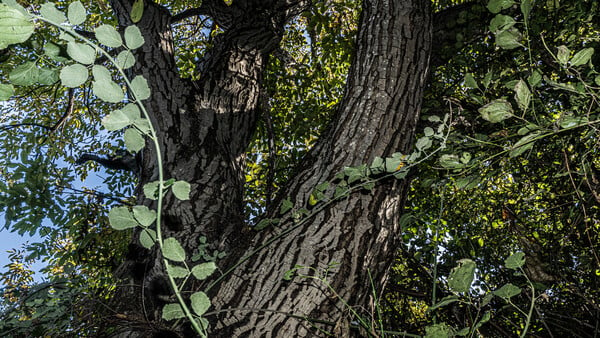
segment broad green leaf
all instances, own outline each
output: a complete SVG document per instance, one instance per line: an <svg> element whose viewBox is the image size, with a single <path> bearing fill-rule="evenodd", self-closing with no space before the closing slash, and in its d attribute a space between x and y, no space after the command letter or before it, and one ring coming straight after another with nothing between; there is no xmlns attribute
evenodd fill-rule
<svg viewBox="0 0 600 338"><path fill-rule="evenodd" d="M119 85L112 81L108 80L100 80L98 81L93 81L92 88L93 92L97 97L106 102L112 103L116 103L121 102L124 98L124 94L122 89Z"/></svg>
<svg viewBox="0 0 600 338"><path fill-rule="evenodd" d="M492 32L492 33L496 34L509 29L513 27L516 23L516 21L510 16L499 14L498 14L490 21L490 25L489 27Z"/></svg>
<svg viewBox="0 0 600 338"><path fill-rule="evenodd" d="M481 114L482 118L492 123L500 122L513 116L513 110L511 104L507 101L502 99L498 99L493 101L478 109L478 112Z"/></svg>
<svg viewBox="0 0 600 338"><path fill-rule="evenodd" d="M536 87L540 84L542 79L542 75L540 71L538 70L534 70L532 74L528 77L528 82L531 87Z"/></svg>
<svg viewBox="0 0 600 338"><path fill-rule="evenodd" d="M476 266L475 262L469 259L462 259L458 261L458 267L453 268L448 279L448 285L451 290L455 292L468 292L475 276L475 272Z"/></svg>
<svg viewBox="0 0 600 338"><path fill-rule="evenodd" d="M227 6L231 6L233 2L233 0L224 0L224 2Z"/></svg>
<svg viewBox="0 0 600 338"><path fill-rule="evenodd" d="M523 46L520 42L522 39L522 35L516 28L512 28L507 30L502 31L496 34L496 38L495 42L498 47L508 50Z"/></svg>
<svg viewBox="0 0 600 338"><path fill-rule="evenodd" d="M425 334L424 338L449 338L453 336L453 332L452 328L444 323L439 323L437 324L430 325L426 327L425 328Z"/></svg>
<svg viewBox="0 0 600 338"><path fill-rule="evenodd" d="M102 119L102 124L106 129L110 131L114 131L119 130L130 125L132 122L124 112L120 110L114 110Z"/></svg>
<svg viewBox="0 0 600 338"><path fill-rule="evenodd" d="M52 85L58 82L59 80L59 73L56 69L44 68L39 68L38 71L38 83L42 84L43 85Z"/></svg>
<svg viewBox="0 0 600 338"><path fill-rule="evenodd" d="M582 65L588 63L594 53L594 48L589 47L591 48L586 48L576 53L573 57L570 62L571 66L577 66Z"/></svg>
<svg viewBox="0 0 600 338"><path fill-rule="evenodd" d="M428 311L432 311L436 309L447 305L455 302L459 300L459 297L455 295L451 295L441 299L439 302L434 305L429 307L427 310Z"/></svg>
<svg viewBox="0 0 600 338"><path fill-rule="evenodd" d="M10 97L14 95L14 86L11 84L0 84L0 101L5 101L10 99Z"/></svg>
<svg viewBox="0 0 600 338"><path fill-rule="evenodd" d="M22 6L15 0L2 0L2 4L0 4L1 5L5 5L13 9L15 9L25 16L28 16L29 14L26 9Z"/></svg>
<svg viewBox="0 0 600 338"><path fill-rule="evenodd" d="M140 21L143 15L144 7L144 1L142 0L135 0L132 6L130 17L133 23L136 23Z"/></svg>
<svg viewBox="0 0 600 338"><path fill-rule="evenodd" d="M525 19L527 20L530 14L532 7L532 0L521 0L521 4L520 7Z"/></svg>
<svg viewBox="0 0 600 338"><path fill-rule="evenodd" d="M153 224L157 217L157 214L155 210L151 210L146 206L141 205L137 205L132 208L134 217L142 226L147 227L148 227Z"/></svg>
<svg viewBox="0 0 600 338"><path fill-rule="evenodd" d="M60 46L51 42L47 42L44 46L44 54L49 57L53 60L59 62L65 62L69 60L69 59L63 56L63 48Z"/></svg>
<svg viewBox="0 0 600 338"><path fill-rule="evenodd" d="M137 104L132 103L128 103L121 109L126 116L132 121L134 121L141 118L141 115L140 110Z"/></svg>
<svg viewBox="0 0 600 338"><path fill-rule="evenodd" d="M468 152L463 152L461 155L460 161L465 164L468 164L470 161L472 157L472 155Z"/></svg>
<svg viewBox="0 0 600 338"><path fill-rule="evenodd" d="M457 169L462 168L466 165L465 164L461 162L458 155L450 154L445 154L440 156L439 162L442 167L449 169Z"/></svg>
<svg viewBox="0 0 600 338"><path fill-rule="evenodd" d="M143 76L139 75L138 74L131 82L131 89L134 94L136 100L144 100L149 98L150 96L150 89L145 78Z"/></svg>
<svg viewBox="0 0 600 338"><path fill-rule="evenodd" d="M208 297L205 293L200 291L201 292L195 292L195 293L191 295L190 299L192 308L197 315L200 316L204 314L208 309L211 305L210 299Z"/></svg>
<svg viewBox="0 0 600 338"><path fill-rule="evenodd" d="M183 262L186 258L186 254L184 249L176 238L171 237L164 240L163 245L163 256L168 259L177 262Z"/></svg>
<svg viewBox="0 0 600 338"><path fill-rule="evenodd" d="M123 69L127 69L132 67L135 63L135 58L132 52L128 50L122 50L118 55L116 59L117 65L119 67Z"/></svg>
<svg viewBox="0 0 600 338"><path fill-rule="evenodd" d="M570 51L568 47L564 45L562 45L557 48L557 52L556 56L557 60L560 64L564 66L568 63L570 56Z"/></svg>
<svg viewBox="0 0 600 338"><path fill-rule="evenodd" d="M506 268L515 270L521 267L525 264L525 254L522 252L517 252L512 254L512 255L505 259L505 266Z"/></svg>
<svg viewBox="0 0 600 338"><path fill-rule="evenodd" d="M588 122L588 118L585 116L576 116L568 115L563 117L560 121L560 127L564 129L575 127Z"/></svg>
<svg viewBox="0 0 600 338"><path fill-rule="evenodd" d="M190 273L186 268L178 266L170 265L168 265L167 271L169 275L173 278L186 278L189 274Z"/></svg>
<svg viewBox="0 0 600 338"><path fill-rule="evenodd" d="M519 80L515 86L514 88L515 92L515 99L520 109L524 111L528 108L530 103L531 97L532 96L530 91L525 81L521 80Z"/></svg>
<svg viewBox="0 0 600 338"><path fill-rule="evenodd" d="M284 214L288 211L292 209L293 205L293 203L288 199L284 199L280 207L280 214Z"/></svg>
<svg viewBox="0 0 600 338"><path fill-rule="evenodd" d="M13 70L9 73L9 78L10 82L14 85L30 86L38 82L39 72L35 62L30 61L23 64L19 65Z"/></svg>
<svg viewBox="0 0 600 338"><path fill-rule="evenodd" d="M47 2L47 3L42 4L40 8L40 15L46 19L56 24L60 24L65 22L68 20L67 19L63 12L59 10L56 8L54 3Z"/></svg>
<svg viewBox="0 0 600 338"><path fill-rule="evenodd" d="M134 219L132 214L127 207L122 206L120 207L115 207L110 210L108 216L111 227L117 230L124 230L130 228L135 228L139 223Z"/></svg>
<svg viewBox="0 0 600 338"><path fill-rule="evenodd" d="M149 120L145 118L139 118L134 121L134 125L142 134L146 135L150 135L151 133L151 128Z"/></svg>
<svg viewBox="0 0 600 338"><path fill-rule="evenodd" d="M126 27L124 35L126 44L129 49L135 49L141 47L144 43L144 39L138 27L134 25Z"/></svg>
<svg viewBox="0 0 600 338"><path fill-rule="evenodd" d="M73 25L79 25L85 22L87 14L86 15L86 10L85 8L80 1L73 1L68 7L67 15L68 17L69 22Z"/></svg>
<svg viewBox="0 0 600 338"><path fill-rule="evenodd" d="M521 289L518 287L510 283L509 283L494 291L493 290L493 294L499 297L506 299L508 299L521 293Z"/></svg>
<svg viewBox="0 0 600 338"><path fill-rule="evenodd" d="M128 151L135 153L139 151L144 148L145 144L145 140L138 130L134 128L128 128L124 134L124 139L125 145Z"/></svg>
<svg viewBox="0 0 600 338"><path fill-rule="evenodd" d="M189 196L191 189L191 187L189 183L185 181L176 181L175 183L174 181L172 188L171 188L175 197L179 199L180 200L189 200Z"/></svg>
<svg viewBox="0 0 600 338"><path fill-rule="evenodd" d="M112 81L112 77L111 73L106 67L99 65L94 65L92 68L92 73L95 80L100 81Z"/></svg>
<svg viewBox="0 0 600 338"><path fill-rule="evenodd" d="M144 194L146 198L153 200L155 200L158 198L159 186L159 181L155 181L145 184L143 187Z"/></svg>
<svg viewBox="0 0 600 338"><path fill-rule="evenodd" d="M104 24L99 26L95 29L95 33L96 37L100 43L109 47L117 48L122 46L122 40L120 35L113 26Z"/></svg>
<svg viewBox="0 0 600 338"><path fill-rule="evenodd" d="M146 228L141 231L139 241L140 239L140 243L144 248L149 249L155 244L156 240L156 234L155 230Z"/></svg>
<svg viewBox="0 0 600 338"><path fill-rule="evenodd" d="M430 137L434 136L435 132L431 127L425 127L424 130L424 134L426 137Z"/></svg>
<svg viewBox="0 0 600 338"><path fill-rule="evenodd" d="M522 154L526 151L532 148L535 142L535 139L539 136L539 132L535 133L533 133L525 136L520 139L512 148L512 149L509 153L510 158L515 157L516 157Z"/></svg>
<svg viewBox="0 0 600 338"><path fill-rule="evenodd" d="M416 146L417 149L422 151L423 150L429 149L433 144L433 143L430 137L424 136L425 137L420 137L417 141L415 146Z"/></svg>
<svg viewBox="0 0 600 338"><path fill-rule="evenodd" d="M540 127L534 124L529 123L524 127L520 128L517 133L519 134L517 135L523 136L528 134L533 131L540 129Z"/></svg>
<svg viewBox="0 0 600 338"><path fill-rule="evenodd" d="M477 323L474 328L476 330L491 319L491 315L489 311L487 311Z"/></svg>
<svg viewBox="0 0 600 338"><path fill-rule="evenodd" d="M72 59L80 63L85 64L91 64L95 61L96 57L96 51L91 46L73 41L69 41L67 45L67 52Z"/></svg>
<svg viewBox="0 0 600 338"><path fill-rule="evenodd" d="M72 64L65 67L61 69L60 76L61 81L63 85L67 87L72 88L78 87L87 81L88 77L88 68L80 64Z"/></svg>
<svg viewBox="0 0 600 338"><path fill-rule="evenodd" d="M501 10L509 8L514 4L514 0L490 0L488 3L487 7L489 11L495 14L500 12Z"/></svg>
<svg viewBox="0 0 600 338"><path fill-rule="evenodd" d="M478 86L477 82L474 77L472 73L467 73L464 78L465 87L468 88L478 88Z"/></svg>
<svg viewBox="0 0 600 338"><path fill-rule="evenodd" d="M18 10L10 7L4 4L0 4L0 49L4 49L10 45L27 41L34 31L35 27L28 17Z"/></svg>
<svg viewBox="0 0 600 338"><path fill-rule="evenodd" d="M174 304L167 304L163 307L162 314L162 318L165 320L172 320L186 317L180 304L176 303L172 303Z"/></svg>
<svg viewBox="0 0 600 338"><path fill-rule="evenodd" d="M213 262L205 262L207 263L202 263L197 265L192 268L192 275L199 280L204 280L215 272L217 268L216 264Z"/></svg>

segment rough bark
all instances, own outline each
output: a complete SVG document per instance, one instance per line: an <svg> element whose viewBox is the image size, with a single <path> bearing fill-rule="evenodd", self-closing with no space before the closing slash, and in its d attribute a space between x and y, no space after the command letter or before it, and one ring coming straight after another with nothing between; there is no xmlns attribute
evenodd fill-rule
<svg viewBox="0 0 600 338"><path fill-rule="evenodd" d="M306 5L305 1L279 0L265 1L237 0L225 7L222 0L204 0L195 13L211 15L227 29L201 62L202 76L196 83L178 78L170 29L172 15L164 8L147 0L142 21L138 23L147 42L137 54L139 62L133 73L143 74L151 85L153 95L146 105L158 130L167 178L189 181L193 187L190 201L178 201L168 194L163 211L165 236L179 238L190 257L198 245L200 236L206 236L216 249L230 253L222 269L286 229L284 225L254 235L248 231L243 219L244 153L253 131L258 112L260 83L267 56L279 43L285 21ZM282 236L241 265L222 283L212 288L215 315L211 317L213 336L306 336L318 333L313 325L320 321L323 329L332 332L337 324L351 319L339 299L344 299L352 305L368 309L373 300L369 272L379 293L398 243L398 224L407 183L387 181L366 195L358 193L328 207L286 235ZM426 78L431 41L430 9L428 0L393 1L371 0L364 3L355 59L349 75L347 91L332 128L309 154L281 196L292 196L297 207L304 206L315 184L329 180L344 167L371 162L375 156L385 156L397 151L409 152ZM121 289L119 311L129 327L123 335L146 336L160 328L160 308L170 296L158 250L147 251L138 245L134 236L128 260L121 268L121 276L131 275L131 287ZM297 263L323 271L331 263L340 263L327 276L326 280L341 298L336 298L323 282L307 279L284 282L280 277ZM139 186L157 179L156 156L151 147L146 147ZM111 1L121 26L130 24L128 15L132 0ZM153 205L139 192L139 204ZM187 291L204 286L190 284ZM139 322L137 329L130 321Z"/></svg>
<svg viewBox="0 0 600 338"><path fill-rule="evenodd" d="M334 332L356 318L349 316L349 309L340 302L341 298L367 316L374 310L369 272L372 277L378 295L385 280L385 274L397 250L399 242L399 220L407 185L405 181L385 182L369 194L357 193L326 208L289 233L279 237L287 228L278 227L259 234L255 240L257 245L276 237L275 241L243 264L220 286L213 301L219 311L213 332L215 336L272 337L294 336L299 337L319 334L319 329ZM421 103L422 90L425 84L431 41L429 1L408 1L365 1L358 35L356 56L349 74L347 91L331 131L310 153L301 170L285 190L285 194L295 200L296 207L306 206L308 197L318 183L330 180L345 166L352 166L371 162L375 156L385 156L397 151L406 153L410 149ZM315 270L301 269L300 273L314 276L327 272L321 280L302 278L287 282L282 279L284 273L297 265L308 267ZM327 267L334 263L339 263L332 270Z"/></svg>

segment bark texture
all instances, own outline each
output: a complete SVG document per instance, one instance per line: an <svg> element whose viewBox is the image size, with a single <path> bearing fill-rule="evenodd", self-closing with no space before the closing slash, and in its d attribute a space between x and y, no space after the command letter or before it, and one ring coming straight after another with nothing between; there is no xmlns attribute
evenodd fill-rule
<svg viewBox="0 0 600 338"><path fill-rule="evenodd" d="M324 209L305 223L279 238L239 267L218 290L213 300L216 308L220 310L213 332L214 336L256 337L315 336L323 330L332 333L348 332L343 328L353 319L348 308L339 300L344 300L368 317L373 305L370 273L379 294L384 281L386 272L397 251L400 231L398 223L407 186L406 182L399 181L378 186L373 193L353 195ZM310 153L298 175L294 177L284 193L295 200L296 207L306 206L311 191L319 183L330 180L344 167L370 163L375 156L385 156L397 151L409 152L420 108L431 46L430 11L427 1L408 1L365 1L358 35L356 56L348 78L348 87L332 130ZM288 282L283 280L284 273L297 265L305 266L299 273L319 278L298 278ZM254 243L264 243L286 230L285 226L260 233Z"/></svg>
<svg viewBox="0 0 600 338"><path fill-rule="evenodd" d="M285 225L255 234L248 231L244 223L242 197L244 186L244 152L252 135L259 110L259 91L267 56L279 43L285 22L307 6L307 1L279 0L234 0L232 6L226 6L222 0L204 0L200 6L189 13L211 16L226 29L200 63L202 78L195 82L180 79L176 69L171 31L172 15L163 7L146 0L144 14L138 24L147 42L138 52L138 65L133 72L145 75L152 88L152 97L145 103L159 132L166 177L191 182L192 190L190 201L178 201L168 194L163 208L165 237L178 237L190 257L196 252L200 236L206 236L215 249L231 253L220 268L225 268L250 252L259 251L210 290L215 311L210 317L214 337L297 337L318 335L317 326L328 332L343 332L352 318L340 298L368 315L373 301L369 272L379 293L384 282L385 274L396 253L399 235L398 223L407 185L404 181L380 183L371 194L357 193L322 210L300 226ZM357 51L348 79L346 94L330 131L309 154L280 197L292 197L297 208L307 205L308 197L316 184L329 180L344 167L370 163L375 156L387 156L396 151L409 152L425 85L431 45L431 29L429 0L365 0L357 42ZM160 311L163 304L171 301L171 293L165 281L160 252L143 249L134 237L128 259L121 268L121 277L129 276L132 287L122 288L118 294L119 310L128 327L121 336L148 336L161 331ZM157 179L156 153L147 146L139 186ZM338 263L322 280L306 279L282 280L283 274L297 264L315 269L301 269L300 273L316 276L334 263ZM128 25L132 0L112 0L111 4L122 26ZM187 291L201 290L206 286L189 283ZM152 206L152 202L139 193L139 203ZM261 250L255 250L267 241L273 242Z"/></svg>

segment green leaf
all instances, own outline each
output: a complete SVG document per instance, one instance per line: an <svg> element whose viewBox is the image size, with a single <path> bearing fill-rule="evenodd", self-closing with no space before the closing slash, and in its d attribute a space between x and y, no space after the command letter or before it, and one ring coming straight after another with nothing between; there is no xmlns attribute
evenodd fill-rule
<svg viewBox="0 0 600 338"><path fill-rule="evenodd" d="M58 45L51 42L47 42L44 46L44 54L53 60L59 62L65 62L69 60L69 59L63 56L63 48L65 53L66 53L66 49L65 49Z"/></svg>
<svg viewBox="0 0 600 338"><path fill-rule="evenodd" d="M68 17L69 22L73 25L79 25L85 22L87 14L86 15L86 10L85 8L80 1L73 1L68 7L67 15Z"/></svg>
<svg viewBox="0 0 600 338"><path fill-rule="evenodd" d="M128 103L121 109L126 116L132 121L134 121L141 118L141 115L140 110L137 104L132 103Z"/></svg>
<svg viewBox="0 0 600 338"><path fill-rule="evenodd" d="M139 151L145 147L145 141L139 130L132 128L128 128L124 134L124 140L127 150L134 153Z"/></svg>
<svg viewBox="0 0 600 338"><path fill-rule="evenodd" d="M588 121L587 117L583 116L576 116L568 115L563 117L560 121L560 127L564 129L570 128L581 125L581 124L588 123Z"/></svg>
<svg viewBox="0 0 600 338"><path fill-rule="evenodd" d="M487 311L477 323L474 328L476 330L480 328L480 327L491 319L491 315L489 311Z"/></svg>
<svg viewBox="0 0 600 338"><path fill-rule="evenodd" d="M153 224L157 217L157 214L155 210L151 210L146 206L141 205L137 205L132 208L134 217L142 226L147 227L148 227Z"/></svg>
<svg viewBox="0 0 600 338"><path fill-rule="evenodd" d="M63 12L62 12L55 7L55 4L51 3L48 2L41 5L40 10L40 15L46 19L56 24L60 24L65 22L68 20L67 19Z"/></svg>
<svg viewBox="0 0 600 338"><path fill-rule="evenodd" d="M489 11L495 14L500 12L501 10L509 8L514 4L514 0L490 0L488 3L487 7Z"/></svg>
<svg viewBox="0 0 600 338"><path fill-rule="evenodd" d="M525 81L521 80L519 80L515 86L514 88L515 92L515 99L518 105L521 110L526 111L529 106L531 98L531 93Z"/></svg>
<svg viewBox="0 0 600 338"><path fill-rule="evenodd" d="M505 260L505 266L506 268L515 270L521 267L525 264L525 254L522 252L517 252L515 253L514 253L506 259Z"/></svg>
<svg viewBox="0 0 600 338"><path fill-rule="evenodd" d="M122 50L118 55L116 59L117 66L123 69L127 69L132 67L135 63L135 58L132 52L128 50Z"/></svg>
<svg viewBox="0 0 600 338"><path fill-rule="evenodd" d="M538 70L534 70L530 76L528 78L528 82L531 87L536 87L540 84L542 79L542 75L540 71Z"/></svg>
<svg viewBox="0 0 600 338"><path fill-rule="evenodd" d="M478 88L478 85L472 73L467 73L464 78L465 87L468 88Z"/></svg>
<svg viewBox="0 0 600 338"><path fill-rule="evenodd" d="M168 259L177 262L184 262L186 258L186 254L184 249L176 238L171 237L164 240L162 249L163 251L163 256Z"/></svg>
<svg viewBox="0 0 600 338"><path fill-rule="evenodd" d="M462 259L458 261L458 267L453 268L448 279L448 285L451 290L455 292L468 292L475 276L475 272L476 266L475 262L469 259Z"/></svg>
<svg viewBox="0 0 600 338"><path fill-rule="evenodd" d="M4 4L0 4L0 49L4 49L10 45L27 41L34 32L35 28L34 24L20 11L14 8L12 8Z"/></svg>
<svg viewBox="0 0 600 338"><path fill-rule="evenodd" d="M80 64L72 64L65 67L61 69L60 74L60 78L63 85L67 87L72 88L78 87L86 82L88 78L88 68Z"/></svg>
<svg viewBox="0 0 600 338"><path fill-rule="evenodd" d="M131 89L134 94L135 99L138 100L144 100L149 98L150 96L150 89L145 78L143 76L139 75L138 74L131 82Z"/></svg>
<svg viewBox="0 0 600 338"><path fill-rule="evenodd" d="M429 307L427 310L428 312L455 302L459 300L459 297L455 295L451 295L441 299L439 302L434 305Z"/></svg>
<svg viewBox="0 0 600 338"><path fill-rule="evenodd" d="M532 1L530 0L521 0L521 4L520 7L525 19L527 20L530 14L532 7Z"/></svg>
<svg viewBox="0 0 600 338"><path fill-rule="evenodd" d="M493 101L478 109L478 112L481 114L482 118L492 123L500 122L513 116L513 110L511 104L507 101L502 99L498 99Z"/></svg>
<svg viewBox="0 0 600 338"><path fill-rule="evenodd" d="M493 294L499 297L506 299L508 299L521 293L521 289L518 287L510 283L509 283L494 291L493 290Z"/></svg>
<svg viewBox="0 0 600 338"><path fill-rule="evenodd" d="M527 135L523 137L514 145L508 155L512 158L516 157L520 155L533 147L535 141L534 140L538 137L540 133L538 132L539 133L534 133Z"/></svg>
<svg viewBox="0 0 600 338"><path fill-rule="evenodd" d="M134 219L132 214L127 207L122 206L120 207L115 207L110 210L108 216L111 227L117 230L123 230L131 228L135 228L139 223Z"/></svg>
<svg viewBox="0 0 600 338"><path fill-rule="evenodd" d="M159 186L159 181L155 181L145 184L143 187L144 194L148 199L155 200L158 198Z"/></svg>
<svg viewBox="0 0 600 338"><path fill-rule="evenodd" d="M91 64L95 61L96 57L95 49L88 45L80 43L74 41L70 41L67 45L67 52L70 57L74 60L80 63L85 64Z"/></svg>
<svg viewBox="0 0 600 338"><path fill-rule="evenodd" d="M189 200L189 196L191 189L191 187L189 183L185 181L177 181L173 183L172 189L174 196L180 200Z"/></svg>
<svg viewBox="0 0 600 338"><path fill-rule="evenodd" d="M205 293L200 291L201 292L195 292L195 293L191 295L190 299L192 308L197 315L200 316L204 314L208 309L211 305L210 299L208 297Z"/></svg>
<svg viewBox="0 0 600 338"><path fill-rule="evenodd" d="M103 24L95 29L95 33L96 37L100 43L109 47L117 48L122 46L122 40L120 35L112 25Z"/></svg>
<svg viewBox="0 0 600 338"><path fill-rule="evenodd" d="M102 124L106 129L110 131L114 131L119 130L130 125L132 122L127 115L120 110L114 110L102 119Z"/></svg>
<svg viewBox="0 0 600 338"><path fill-rule="evenodd" d="M496 36L496 40L495 41L497 46L501 48L509 50L512 49L523 46L520 42L522 39L522 35L516 28L512 28L507 30L499 32Z"/></svg>
<svg viewBox="0 0 600 338"><path fill-rule="evenodd" d="M9 73L9 78L10 82L14 85L30 86L38 82L39 72L35 62L30 61L23 64L19 65L13 70Z"/></svg>
<svg viewBox="0 0 600 338"><path fill-rule="evenodd" d="M99 80L97 81L93 81L92 86L93 93L100 99L106 102L112 103L116 103L121 102L124 98L124 94L122 89L119 85L112 81L108 80Z"/></svg>
<svg viewBox="0 0 600 338"><path fill-rule="evenodd" d="M162 318L165 320L172 320L186 317L180 304L176 303L172 303L174 304L167 304L163 307L162 314Z"/></svg>
<svg viewBox="0 0 600 338"><path fill-rule="evenodd" d="M433 144L433 143L430 137L425 136L419 138L416 143L416 148L421 151L430 148Z"/></svg>
<svg viewBox="0 0 600 338"><path fill-rule="evenodd" d="M435 324L425 327L425 334L424 338L448 338L453 336L453 329L444 323L438 323L440 324Z"/></svg>
<svg viewBox="0 0 600 338"><path fill-rule="evenodd" d="M192 275L199 280L204 280L215 272L217 268L216 264L213 262L207 262L205 263L199 264L193 267L192 270Z"/></svg>
<svg viewBox="0 0 600 338"><path fill-rule="evenodd" d="M145 118L139 118L134 121L134 125L142 134L146 135L150 135L151 133L151 128L149 120Z"/></svg>
<svg viewBox="0 0 600 338"><path fill-rule="evenodd" d="M14 86L11 84L0 84L0 101L5 101L10 99L10 97L14 95Z"/></svg>
<svg viewBox="0 0 600 338"><path fill-rule="evenodd" d="M458 155L450 154L445 154L440 156L439 162L442 167L449 169L457 169L462 168L466 165L465 164L461 162Z"/></svg>
<svg viewBox="0 0 600 338"><path fill-rule="evenodd" d="M490 25L489 27L492 32L492 33L496 34L509 29L513 27L516 23L516 21L510 16L499 14L498 14L490 21Z"/></svg>
<svg viewBox="0 0 600 338"><path fill-rule="evenodd" d="M591 48L586 48L576 53L573 57L570 62L571 66L577 66L582 65L588 63L594 53L594 48L589 47Z"/></svg>
<svg viewBox="0 0 600 338"><path fill-rule="evenodd" d="M136 23L140 21L143 15L144 7L144 1L142 0L135 0L132 6L130 17L133 23ZM130 48L134 49L131 47L130 47Z"/></svg>
<svg viewBox="0 0 600 338"><path fill-rule="evenodd" d="M284 214L293 208L293 203L288 199L284 199L280 207L280 214Z"/></svg>
<svg viewBox="0 0 600 338"><path fill-rule="evenodd" d="M564 45L562 45L557 48L557 52L556 56L557 60L560 64L564 66L568 63L570 56L570 51L568 47Z"/></svg>
<svg viewBox="0 0 600 338"><path fill-rule="evenodd" d="M155 244L156 240L156 234L155 230L149 229L143 229L140 234L140 243L144 248L149 249Z"/></svg>
<svg viewBox="0 0 600 338"><path fill-rule="evenodd" d="M172 265L168 265L167 272L172 278L186 278L189 274L190 273L187 268Z"/></svg>
<svg viewBox="0 0 600 338"><path fill-rule="evenodd" d="M129 49L135 49L141 47L144 43L145 42L140 30L137 26L129 26L125 29L125 33L124 35L126 44Z"/></svg>
<svg viewBox="0 0 600 338"><path fill-rule="evenodd" d="M58 82L59 80L59 73L56 69L44 68L39 68L38 71L38 83L42 85L52 85Z"/></svg>
<svg viewBox="0 0 600 338"><path fill-rule="evenodd" d="M92 68L92 73L95 80L100 81L112 81L112 77L111 73L106 67L99 65L94 65Z"/></svg>

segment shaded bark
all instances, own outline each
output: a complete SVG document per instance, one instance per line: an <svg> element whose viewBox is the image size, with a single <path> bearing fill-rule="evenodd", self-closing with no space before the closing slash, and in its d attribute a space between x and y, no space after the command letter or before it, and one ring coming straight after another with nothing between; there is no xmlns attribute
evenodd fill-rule
<svg viewBox="0 0 600 338"><path fill-rule="evenodd" d="M147 1L142 21L138 23L147 43L137 52L138 64L133 73L144 75L152 87L152 97L145 103L158 130L166 177L191 182L192 190L190 201L179 201L167 194L164 209L164 237L178 237L190 257L196 252L200 236L206 236L215 249L229 253L229 258L220 263L223 269L286 229L293 229L242 264L222 283L212 288L215 315L210 317L214 336L306 336L319 333L313 327L318 321L324 330L332 332L337 323L345 323L352 319L340 301L344 298L350 305L368 309L373 304L370 274L379 295L385 280L385 274L397 251L399 236L398 223L407 186L405 181L384 182L368 194L357 193L329 206L295 228L278 227L256 234L250 233L244 223L242 199L244 184L244 154L258 117L259 91L267 55L278 45L286 21L306 5L306 1L234 1L232 6L224 6L221 0L204 0L197 12L214 16L226 29L199 65L202 71L201 80L194 82L180 79L177 73L170 27L172 16L165 8ZM280 198L290 196L298 207L304 206L315 185L333 178L343 167L370 163L375 156L386 156L398 151L406 153L410 150L426 79L431 45L430 9L428 0L392 1L374 0L364 2L355 58L349 75L346 93L332 128L310 152ZM172 301L171 292L165 281L160 252L145 250L137 242L135 234L128 259L120 269L122 277L131 275L131 286L118 292L120 311L129 323L125 335L146 336L161 329L160 312L163 303ZM332 263L340 263L327 274L327 281L338 294L338 299L323 281L309 279L282 281L283 274L297 264L323 271ZM150 146L144 152L140 185L157 180L156 155ZM111 2L122 27L128 25L131 1ZM145 198L140 190L138 202L152 207L154 202ZM199 290L206 286L189 283L186 290ZM137 330L131 321L141 323Z"/></svg>

